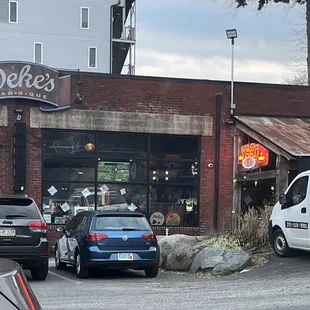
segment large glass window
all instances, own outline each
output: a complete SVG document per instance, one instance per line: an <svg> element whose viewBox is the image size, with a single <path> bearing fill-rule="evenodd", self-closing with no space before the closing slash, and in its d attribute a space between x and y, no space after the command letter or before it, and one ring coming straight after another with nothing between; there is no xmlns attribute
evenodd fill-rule
<svg viewBox="0 0 310 310"><path fill-rule="evenodd" d="M43 130L43 211L44 217L48 223L59 224L67 223L74 215L83 210L101 209L102 210L111 208L127 210L129 206L134 207L146 215L152 226L198 226L199 182L199 137L191 137L109 132L90 132L55 130Z"/></svg>

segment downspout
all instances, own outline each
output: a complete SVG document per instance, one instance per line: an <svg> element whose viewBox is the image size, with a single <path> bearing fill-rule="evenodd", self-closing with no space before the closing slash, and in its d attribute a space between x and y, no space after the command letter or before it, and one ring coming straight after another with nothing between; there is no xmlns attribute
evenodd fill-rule
<svg viewBox="0 0 310 310"><path fill-rule="evenodd" d="M113 9L121 4L121 0L118 0L118 2L110 7L110 70L109 70L111 75L112 74L113 68Z"/></svg>
<svg viewBox="0 0 310 310"><path fill-rule="evenodd" d="M220 134L221 116L222 94L217 92L216 97L216 113L215 134L215 153L214 174L214 200L213 221L213 227L216 231L218 228L218 217L219 195L219 184L220 152Z"/></svg>

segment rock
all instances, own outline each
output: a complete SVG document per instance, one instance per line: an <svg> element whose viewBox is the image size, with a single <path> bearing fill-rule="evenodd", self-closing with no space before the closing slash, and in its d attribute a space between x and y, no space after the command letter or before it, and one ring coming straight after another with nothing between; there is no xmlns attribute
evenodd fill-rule
<svg viewBox="0 0 310 310"><path fill-rule="evenodd" d="M205 245L199 244L195 245L197 246L191 247L187 245L179 246L170 253L165 261L163 265L164 268L168 270L181 271L188 271L190 268L196 255L201 251L201 249L205 247Z"/></svg>
<svg viewBox="0 0 310 310"><path fill-rule="evenodd" d="M222 275L229 274L234 272L239 271L248 266L251 261L251 256L247 253L244 251L240 249L230 249L225 251L222 262L216 265L214 269L212 270L212 274L217 275Z"/></svg>
<svg viewBox="0 0 310 310"><path fill-rule="evenodd" d="M159 248L160 246L160 267L162 267L166 268L166 264L169 254L171 258L172 253L176 253L173 255L178 257L176 258L179 259L179 256L183 254L181 253L182 249L186 248L188 253L191 247L192 248L196 248L195 247L198 243L197 239L195 238L196 237L179 234L174 234L176 235L172 235L165 237L163 237L158 240ZM169 262L169 266L173 265ZM196 255L197 252L194 251ZM190 256L189 252L188 254ZM172 269L175 270L177 269Z"/></svg>
<svg viewBox="0 0 310 310"><path fill-rule="evenodd" d="M217 265L223 261L223 256L225 252L225 248L220 246L213 246L215 247L208 246L201 250L196 256L190 268L189 272L194 273L195 273L201 270L202 271L215 268Z"/></svg>

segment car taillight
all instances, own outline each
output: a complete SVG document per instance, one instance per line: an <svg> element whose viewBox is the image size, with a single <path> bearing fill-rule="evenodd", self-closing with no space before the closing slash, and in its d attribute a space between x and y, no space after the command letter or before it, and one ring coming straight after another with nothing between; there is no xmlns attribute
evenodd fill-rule
<svg viewBox="0 0 310 310"><path fill-rule="evenodd" d="M155 234L143 234L142 237L142 239L150 241L157 241L157 238Z"/></svg>
<svg viewBox="0 0 310 310"><path fill-rule="evenodd" d="M36 308L34 303L32 299L26 286L22 276L18 273L16 274L17 278L17 282L18 282L23 295L28 305L30 310L35 310Z"/></svg>
<svg viewBox="0 0 310 310"><path fill-rule="evenodd" d="M108 236L104 234L91 233L87 235L86 234L85 240L88 241L98 241L108 239Z"/></svg>
<svg viewBox="0 0 310 310"><path fill-rule="evenodd" d="M35 221L37 222L32 222L28 223L28 226L31 231L36 232L41 232L46 233L47 231L47 226L46 222L42 221Z"/></svg>

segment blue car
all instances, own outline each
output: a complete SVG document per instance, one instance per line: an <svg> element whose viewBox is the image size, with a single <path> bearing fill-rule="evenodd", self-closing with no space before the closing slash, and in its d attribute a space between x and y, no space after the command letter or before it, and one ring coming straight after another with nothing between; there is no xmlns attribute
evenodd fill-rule
<svg viewBox="0 0 310 310"><path fill-rule="evenodd" d="M67 264L74 265L77 277L82 278L88 277L89 270L96 268L129 269L144 270L147 277L156 277L159 270L159 266L160 252L156 236L153 232L147 219L142 213L134 211L83 211L74 216L70 222L64 227L59 227L58 231L62 230L62 234L57 240L55 246L55 258L56 268L60 270L65 268Z"/></svg>

